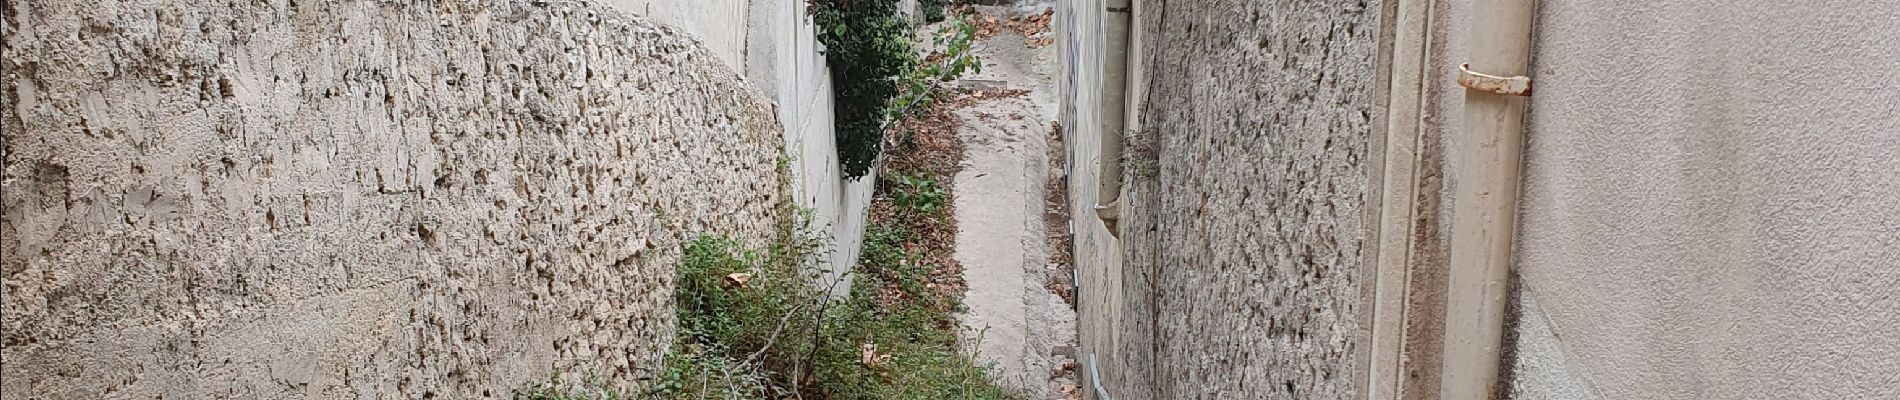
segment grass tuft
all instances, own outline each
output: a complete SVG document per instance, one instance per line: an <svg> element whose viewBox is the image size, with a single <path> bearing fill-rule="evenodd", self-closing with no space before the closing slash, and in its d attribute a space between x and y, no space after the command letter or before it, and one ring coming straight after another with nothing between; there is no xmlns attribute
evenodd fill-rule
<svg viewBox="0 0 1900 400"><path fill-rule="evenodd" d="M751 250L724 236L701 236L688 243L676 271L676 308L679 332L654 383L640 398L687 399L1012 399L1017 397L991 380L987 370L957 344L956 295L930 285L932 267L914 259L906 250L907 230L878 225L868 231L862 256L849 275L855 279L846 297L825 296L833 282L819 282L821 274L806 267L811 252L823 246L806 234L786 234L768 249ZM632 398L621 394L553 381L517 390L516 399L563 400Z"/></svg>

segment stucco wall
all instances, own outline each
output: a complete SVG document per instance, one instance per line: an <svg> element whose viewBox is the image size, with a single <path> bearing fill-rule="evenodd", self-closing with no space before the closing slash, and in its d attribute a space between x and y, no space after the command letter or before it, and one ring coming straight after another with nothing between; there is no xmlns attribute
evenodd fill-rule
<svg viewBox="0 0 1900 400"><path fill-rule="evenodd" d="M1379 6L1348 3L1177 1L1143 1L1150 16L1143 25L1147 90L1140 131L1132 133L1127 146L1129 190L1122 228L1126 256L1124 293L1143 293L1126 301L1121 355L1151 357L1150 366L1131 363L1121 378L1151 385L1147 390L1132 386L1116 398L1349 398L1357 396L1354 369L1358 362L1359 312L1368 139L1373 105ZM1130 344L1145 336L1146 345Z"/></svg>
<svg viewBox="0 0 1900 400"><path fill-rule="evenodd" d="M699 232L729 233L757 246L771 235L780 185L774 165L782 141L768 101L708 52L677 32L584 2L413 3L306 0L290 3L164 1L88 4L51 0L21 0L5 4L3 193L4 341L0 398L496 398L522 383L567 370L626 386L652 371L671 336L670 279L681 241Z"/></svg>
<svg viewBox="0 0 1900 400"><path fill-rule="evenodd" d="M1900 9L1883 2L1744 4L1714 1L1654 2L1618 0L1597 2L1543 2L1539 11L1533 73L1538 85L1530 112L1518 262L1524 294L1537 304L1523 318L1544 318L1567 359L1569 374L1604 399L1900 399L1900 270L1900 132L1900 57Z"/></svg>

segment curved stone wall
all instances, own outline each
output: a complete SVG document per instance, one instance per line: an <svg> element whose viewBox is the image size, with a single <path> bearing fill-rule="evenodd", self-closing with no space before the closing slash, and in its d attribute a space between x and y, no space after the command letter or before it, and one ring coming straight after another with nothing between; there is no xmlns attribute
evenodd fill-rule
<svg viewBox="0 0 1900 400"><path fill-rule="evenodd" d="M687 36L586 2L202 1L79 4L62 0L19 0L5 4L3 148L4 353L3 398L501 398L518 385L563 371L628 386L652 372L671 337L671 270L682 241L697 233L725 233L758 246L773 234L781 186L776 164L782 139L769 101Z"/></svg>

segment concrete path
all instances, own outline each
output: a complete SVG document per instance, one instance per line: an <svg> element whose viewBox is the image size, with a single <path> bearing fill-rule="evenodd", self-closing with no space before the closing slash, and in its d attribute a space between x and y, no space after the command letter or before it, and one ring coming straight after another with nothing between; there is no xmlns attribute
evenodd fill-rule
<svg viewBox="0 0 1900 400"><path fill-rule="evenodd" d="M1070 353L1075 341L1074 313L1059 296L1046 289L1048 251L1043 224L1045 182L1049 171L1045 152L1056 107L1052 47L1027 48L1023 36L1007 31L979 43L975 51L984 62L983 73L966 77L965 85L979 90L1012 89L1032 91L1028 95L982 100L956 113L964 123L961 135L967 147L966 167L956 177L959 235L956 257L963 267L968 286L965 302L968 312L963 317L965 343L972 344L982 362L993 363L998 382L1020 389L1027 399L1054 399L1066 397L1061 387L1075 383L1063 370L1065 363L1073 363ZM1005 9L984 7L986 13L1003 13Z"/></svg>

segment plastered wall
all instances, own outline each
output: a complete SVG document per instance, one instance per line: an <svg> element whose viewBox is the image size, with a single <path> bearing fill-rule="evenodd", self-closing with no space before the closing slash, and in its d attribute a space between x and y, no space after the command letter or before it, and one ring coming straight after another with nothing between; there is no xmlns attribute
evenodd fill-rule
<svg viewBox="0 0 1900 400"><path fill-rule="evenodd" d="M136 3L23 0L5 4L4 98L0 252L4 270L0 398L503 398L522 383L562 373L628 386L651 374L671 337L671 273L681 243L699 233L724 233L758 246L772 235L781 188L776 165L782 139L769 101L711 53L679 32L586 2L153 1Z"/></svg>
<svg viewBox="0 0 1900 400"><path fill-rule="evenodd" d="M1525 373L1516 376L1522 398L1685 399L1900 399L1900 219L1900 83L1900 44L1900 9L1881 2L1768 3L1603 1L1540 3L1532 76L1538 81L1529 116L1518 261L1523 296L1534 301L1518 318L1546 325L1550 334L1521 333L1556 342L1544 351L1565 374ZM1539 381L1553 375L1573 382Z"/></svg>
<svg viewBox="0 0 1900 400"><path fill-rule="evenodd" d="M860 250L876 179L845 179L838 161L834 129L831 78L811 21L808 2L788 0L605 0L607 4L632 14L646 16L661 24L675 27L700 41L728 67L742 75L771 99L784 133L783 140L790 171L792 199L797 206L810 211L809 221L814 229L831 239L829 249L814 261L816 266L842 274L855 261ZM900 4L900 10L915 10L916 4Z"/></svg>

